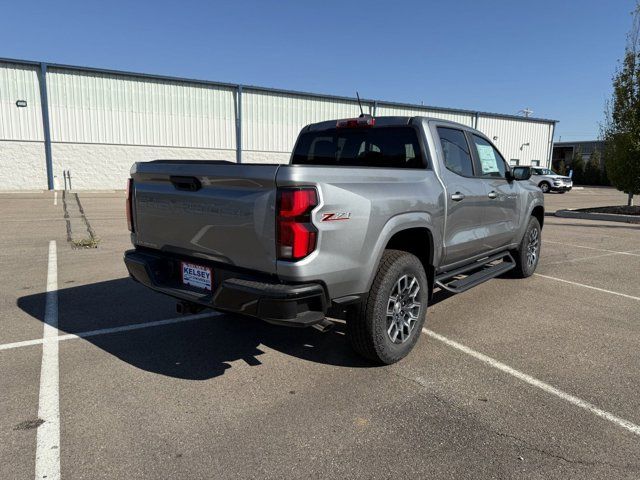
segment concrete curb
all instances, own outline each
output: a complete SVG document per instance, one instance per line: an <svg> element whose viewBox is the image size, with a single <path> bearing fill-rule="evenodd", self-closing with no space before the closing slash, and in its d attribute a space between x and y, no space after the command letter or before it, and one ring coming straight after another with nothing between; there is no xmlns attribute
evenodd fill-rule
<svg viewBox="0 0 640 480"><path fill-rule="evenodd" d="M594 213L582 212L574 210L568 210L559 210L555 212L555 217L581 219L590 220L609 221L625 223L640 224L640 216L630 215L625 215L601 213Z"/></svg>
<svg viewBox="0 0 640 480"><path fill-rule="evenodd" d="M0 190L0 194L4 195L17 194L15 195L24 194L34 194L38 193L40 194L44 193L49 192L49 190L41 189L28 189L30 190L24 189L26 190Z"/></svg>
<svg viewBox="0 0 640 480"><path fill-rule="evenodd" d="M46 193L53 193L54 191L61 192L65 190L61 189L50 190L44 189L32 189L28 190L27 189L23 190L0 190L0 194L23 194ZM100 193L120 193L125 191L125 189L100 189L80 190L72 189L74 190L66 190L69 193L102 194Z"/></svg>

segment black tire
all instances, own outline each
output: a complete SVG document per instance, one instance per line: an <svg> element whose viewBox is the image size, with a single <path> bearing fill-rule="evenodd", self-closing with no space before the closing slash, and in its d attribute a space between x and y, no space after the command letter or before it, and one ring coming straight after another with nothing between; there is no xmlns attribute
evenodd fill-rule
<svg viewBox="0 0 640 480"><path fill-rule="evenodd" d="M427 276L419 259L410 253L394 250L385 250L370 291L365 301L353 309L347 320L347 333L352 347L361 355L377 364L392 364L402 359L412 350L418 339L424 324L429 292ZM399 305L394 305L389 315L388 310L392 301L391 296L397 291L398 285L409 284L411 278L416 279L419 288L412 299L421 305L410 312L418 318L410 322L411 326L390 332L396 316L409 315L405 310L396 311ZM398 337L404 336L404 340L397 338L395 343L391 337L395 332Z"/></svg>
<svg viewBox="0 0 640 480"><path fill-rule="evenodd" d="M511 252L517 266L512 271L514 277L519 278L526 278L530 276L534 273L540 258L541 246L541 228L537 218L531 216L530 220L522 240L517 250ZM534 239L538 239L535 248L531 247L535 252L530 251L530 247ZM532 264L530 261L529 253L535 253L535 258Z"/></svg>
<svg viewBox="0 0 640 480"><path fill-rule="evenodd" d="M548 182L544 181L538 185L540 189L541 189L543 193L549 193L551 190L551 186Z"/></svg>

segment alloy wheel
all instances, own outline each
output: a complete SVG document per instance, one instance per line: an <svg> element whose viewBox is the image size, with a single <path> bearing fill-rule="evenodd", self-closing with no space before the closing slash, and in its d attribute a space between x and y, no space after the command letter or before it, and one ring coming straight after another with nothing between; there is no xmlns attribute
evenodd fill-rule
<svg viewBox="0 0 640 480"><path fill-rule="evenodd" d="M540 233L538 228L532 228L529 233L528 237L527 252L527 264L528 268L532 267L536 264L538 257L539 253L540 239Z"/></svg>
<svg viewBox="0 0 640 480"><path fill-rule="evenodd" d="M421 312L421 304L418 300L418 294L420 290L420 286L417 278L411 275L402 275L395 284L389 297L387 307L387 333L392 343L401 344L408 340L416 324Z"/></svg>

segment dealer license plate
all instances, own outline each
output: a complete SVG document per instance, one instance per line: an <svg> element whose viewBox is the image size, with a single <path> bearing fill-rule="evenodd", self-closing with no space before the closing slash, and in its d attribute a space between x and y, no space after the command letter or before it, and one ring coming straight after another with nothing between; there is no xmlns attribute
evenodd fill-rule
<svg viewBox="0 0 640 480"><path fill-rule="evenodd" d="M182 278L183 284L211 291L212 287L212 271L210 268L186 262L181 262Z"/></svg>

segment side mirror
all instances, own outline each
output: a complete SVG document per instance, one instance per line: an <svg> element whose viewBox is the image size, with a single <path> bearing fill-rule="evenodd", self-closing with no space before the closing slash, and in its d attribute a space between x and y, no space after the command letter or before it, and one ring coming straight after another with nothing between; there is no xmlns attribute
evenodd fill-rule
<svg viewBox="0 0 640 480"><path fill-rule="evenodd" d="M512 169L511 175L514 179L518 181L529 180L532 175L532 171L530 167L526 166L517 166Z"/></svg>

